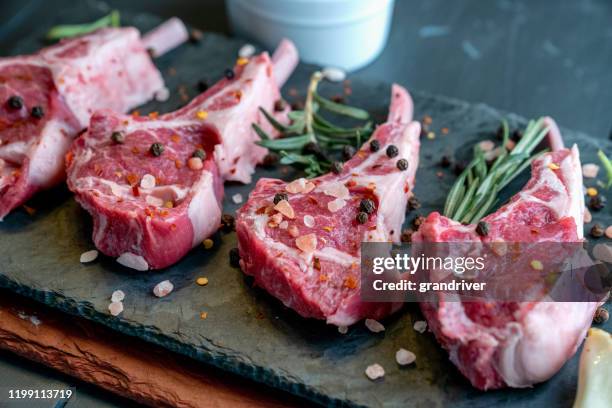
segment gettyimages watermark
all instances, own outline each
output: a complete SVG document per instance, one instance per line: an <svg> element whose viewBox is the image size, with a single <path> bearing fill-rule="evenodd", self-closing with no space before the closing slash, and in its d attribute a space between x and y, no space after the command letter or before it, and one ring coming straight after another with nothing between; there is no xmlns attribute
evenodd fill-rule
<svg viewBox="0 0 612 408"><path fill-rule="evenodd" d="M543 301L566 302L599 302L608 298L612 284L611 264L593 255L593 248L596 252L602 249L593 247L586 243L562 243L556 242L516 243L502 241L487 243L475 242L395 244L387 243L362 243L361 254L361 299L367 302L486 301L493 302L524 302Z"/></svg>

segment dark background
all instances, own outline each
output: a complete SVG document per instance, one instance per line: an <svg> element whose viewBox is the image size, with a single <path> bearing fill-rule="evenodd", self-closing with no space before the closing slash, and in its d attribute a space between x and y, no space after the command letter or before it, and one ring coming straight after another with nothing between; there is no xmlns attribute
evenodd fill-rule
<svg viewBox="0 0 612 408"><path fill-rule="evenodd" d="M427 1L397 0L388 45L377 61L350 76L398 82L412 89L423 90L475 102L481 102L528 117L551 115L563 126L583 131L599 138L611 138L612 116L612 0L540 0L536 1L484 0L431 0ZM231 33L222 0L107 0L109 7L121 10L144 11L166 17L177 15L189 24L207 31ZM58 23L58 12L79 0L0 0L0 55L7 55L9 49L33 27ZM0 353L0 372L11 377L12 383L21 385L64 384L68 379L26 362ZM87 407L124 406L125 402L78 385L86 393ZM465 51L470 45L477 50L477 56ZM432 31L446 31L444 35L430 36Z"/></svg>

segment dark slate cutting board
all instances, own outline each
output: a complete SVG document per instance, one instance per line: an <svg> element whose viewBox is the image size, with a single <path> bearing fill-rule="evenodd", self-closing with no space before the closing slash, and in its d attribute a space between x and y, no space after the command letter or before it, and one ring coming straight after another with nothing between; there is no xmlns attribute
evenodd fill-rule
<svg viewBox="0 0 612 408"><path fill-rule="evenodd" d="M37 196L30 205L38 210L32 217L20 209L0 223L0 285L71 314L83 316L131 336L136 336L199 360L327 405L370 406L505 406L570 406L575 393L578 357L573 358L553 379L532 389L483 392L473 389L451 364L430 333L418 334L412 328L413 321L422 319L417 306L412 304L385 320L386 332L373 335L359 323L344 336L322 322L303 319L260 290L254 289L240 271L229 266L228 251L237 244L235 233L215 235L213 249L196 248L178 264L161 272L135 273L102 256L91 265L79 264L79 254L92 248L90 218L78 206L63 186ZM417 119L428 113L433 119L432 129L438 134L435 140L423 139L416 193L423 205L420 214L442 209L445 196L455 177L446 169L440 177L436 173L443 170L436 164L444 153L466 158L474 141L491 137L504 115L515 125L525 121L514 115L506 115L492 108L414 92ZM151 103L139 110L168 112L182 105L177 89L183 85L191 98L197 94L196 83L201 78L213 83L234 60L242 41L207 33L200 44L184 46L157 61L172 92L172 98L164 103ZM386 114L391 84L353 81L350 103L368 108L379 122ZM610 154L612 142L591 138L581 133L564 130L566 143L579 143L584 162L595 162L596 148L604 148ZM64 11L50 24L93 20L104 12L80 3L73 9ZM40 47L39 39L48 27L35 27L31 35L11 50L11 54L31 52ZM111 292L121 288L126 294L124 313L118 318L110 316L107 309ZM238 192L247 197L252 185L229 184L226 188L225 212L232 213L239 207L229 199ZM395 352L402 346L417 354L416 365L400 369L395 362ZM146 30L160 21L149 15L124 16L124 22ZM300 66L288 85L303 91L313 67ZM152 295L154 284L169 278L175 285L174 293L159 300ZM364 369L372 363L381 363L387 372L383 380L372 382L365 377ZM281 172L259 169L255 177L281 176ZM596 218L607 226L612 220L608 208ZM341 91L341 87L327 84L322 94L332 95ZM193 283L198 276L207 276L210 282L205 288ZM442 126L451 129L448 135L440 135ZM209 313L206 320L199 319L202 311ZM612 331L612 322L608 322L606 329ZM291 171L281 177L291 178Z"/></svg>

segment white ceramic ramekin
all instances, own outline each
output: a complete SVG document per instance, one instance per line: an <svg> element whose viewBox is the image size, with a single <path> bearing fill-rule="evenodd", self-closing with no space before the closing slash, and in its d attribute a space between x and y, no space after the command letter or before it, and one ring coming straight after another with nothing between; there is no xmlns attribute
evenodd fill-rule
<svg viewBox="0 0 612 408"><path fill-rule="evenodd" d="M349 71L357 69L366 65L376 58L385 46L391 22L394 0L226 0L227 9L234 32L239 35L256 40L272 50L284 36L290 39L297 45L302 61L328 66L338 67Z"/></svg>

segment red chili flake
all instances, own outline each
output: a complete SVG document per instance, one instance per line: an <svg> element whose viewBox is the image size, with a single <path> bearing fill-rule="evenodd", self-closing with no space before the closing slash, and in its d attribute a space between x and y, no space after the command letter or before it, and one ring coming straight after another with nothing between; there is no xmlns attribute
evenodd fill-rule
<svg viewBox="0 0 612 408"><path fill-rule="evenodd" d="M175 166L178 170L179 169L183 167L183 163L182 161L177 159L176 161L175 159Z"/></svg>
<svg viewBox="0 0 612 408"><path fill-rule="evenodd" d="M139 187L137 185L133 185L135 186L132 186L132 192L135 197L139 197L140 195L139 191Z"/></svg>
<svg viewBox="0 0 612 408"><path fill-rule="evenodd" d="M346 278L343 283L344 286L350 289L354 289L357 288L357 283L354 277L350 276Z"/></svg>
<svg viewBox="0 0 612 408"><path fill-rule="evenodd" d="M132 173L129 173L126 177L126 181L127 181L129 185L133 186L137 184L139 180L139 178L136 174Z"/></svg>
<svg viewBox="0 0 612 408"><path fill-rule="evenodd" d="M139 117L140 116L140 112L137 110L133 110L135 111L132 111L131 115L135 117Z"/></svg>
<svg viewBox="0 0 612 408"><path fill-rule="evenodd" d="M441 133L443 134L447 134L449 133L449 129L446 127L445 127L441 129Z"/></svg>
<svg viewBox="0 0 612 408"><path fill-rule="evenodd" d="M67 166L70 166L72 162L74 157L74 153L71 151L69 151L65 156L65 161Z"/></svg>
<svg viewBox="0 0 612 408"><path fill-rule="evenodd" d="M175 134L171 136L171 140L176 143L178 143L180 140L180 136L177 134Z"/></svg>
<svg viewBox="0 0 612 408"><path fill-rule="evenodd" d="M423 118L422 122L426 125L427 125L431 124L433 120L432 119L429 115L425 115Z"/></svg>
<svg viewBox="0 0 612 408"><path fill-rule="evenodd" d="M238 101L240 101L242 96L242 92L241 90L237 90L236 92L235 90L235 96Z"/></svg>
<svg viewBox="0 0 612 408"><path fill-rule="evenodd" d="M350 180L344 184L348 188L356 186L357 184L355 180Z"/></svg>
<svg viewBox="0 0 612 408"><path fill-rule="evenodd" d="M266 73L268 77L271 77L272 75L272 66L270 65L269 64L266 68Z"/></svg>
<svg viewBox="0 0 612 408"><path fill-rule="evenodd" d="M131 151L133 154L137 154L141 152L140 151L138 147L136 146L134 146L131 150Z"/></svg>
<svg viewBox="0 0 612 408"><path fill-rule="evenodd" d="M163 217L167 217L169 215L169 211L164 209L164 210L159 211L160 216Z"/></svg>
<svg viewBox="0 0 612 408"><path fill-rule="evenodd" d="M151 217L154 215L151 209L147 207L144 210L145 215Z"/></svg>
<svg viewBox="0 0 612 408"><path fill-rule="evenodd" d="M11 173L12 175L12 176L17 178L17 176L18 178L21 174L20 170L15 170Z"/></svg>
<svg viewBox="0 0 612 408"><path fill-rule="evenodd" d="M23 205L24 210L28 213L28 215L32 216L36 213L36 209L32 208L32 207L25 205Z"/></svg>
<svg viewBox="0 0 612 408"><path fill-rule="evenodd" d="M319 258L315 257L313 259L313 265L314 269L321 271L321 266Z"/></svg>
<svg viewBox="0 0 612 408"><path fill-rule="evenodd" d="M157 118L159 115L160 114L156 111L155 111L148 113L149 118L153 119L157 119Z"/></svg>
<svg viewBox="0 0 612 408"><path fill-rule="evenodd" d="M256 210L256 214L260 215L265 213L267 207L263 206L265 207L260 207L260 208Z"/></svg>
<svg viewBox="0 0 612 408"><path fill-rule="evenodd" d="M328 281L329 279L327 275L323 274L319 275L319 281L324 282Z"/></svg>
<svg viewBox="0 0 612 408"><path fill-rule="evenodd" d="M176 224L172 223L170 226L171 230L176 230L177 227Z"/></svg>

